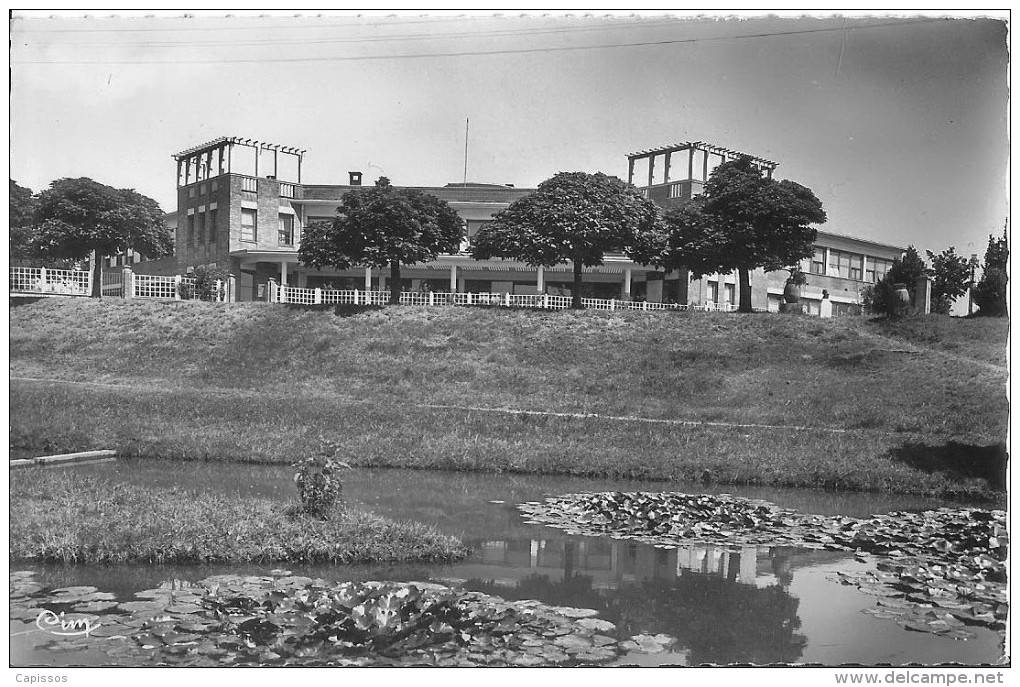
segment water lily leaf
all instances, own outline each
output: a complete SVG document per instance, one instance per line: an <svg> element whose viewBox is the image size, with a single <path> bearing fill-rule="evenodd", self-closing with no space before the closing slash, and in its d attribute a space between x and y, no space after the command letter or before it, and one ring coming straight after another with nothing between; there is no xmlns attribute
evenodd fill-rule
<svg viewBox="0 0 1020 687"><path fill-rule="evenodd" d="M615 629L615 624L601 619L590 617L586 617L577 621L576 625L583 628L594 631L611 631Z"/></svg>

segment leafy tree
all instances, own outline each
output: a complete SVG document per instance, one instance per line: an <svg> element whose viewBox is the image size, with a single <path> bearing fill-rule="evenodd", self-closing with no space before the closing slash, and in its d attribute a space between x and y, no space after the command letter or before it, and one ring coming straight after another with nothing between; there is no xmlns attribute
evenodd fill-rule
<svg viewBox="0 0 1020 687"><path fill-rule="evenodd" d="M983 274L974 292L974 302L980 309L979 314L987 316L995 316L999 317L1007 315L1007 301L1006 297L1008 280L1007 267L1009 251L1005 230L1001 239L990 236L984 260Z"/></svg>
<svg viewBox="0 0 1020 687"><path fill-rule="evenodd" d="M781 269L813 254L816 230L808 225L825 223L826 216L821 203L810 189L790 180L779 181L765 177L748 157L741 158L718 165L708 180L703 196L670 211L665 216L665 231L641 238L634 256L637 261L667 269L689 268L693 279L708 274L738 272L740 288L740 312L751 312L750 271L758 267L771 271Z"/></svg>
<svg viewBox="0 0 1020 687"><path fill-rule="evenodd" d="M358 265L382 269L390 267L390 304L400 304L400 266L434 260L440 253L456 251L463 236L463 222L454 210L443 200L416 190L394 188L386 177L381 177L373 188L349 192L343 198L332 223L319 223L307 228L301 244L300 258L303 263L316 267L331 266L342 270Z"/></svg>
<svg viewBox="0 0 1020 687"><path fill-rule="evenodd" d="M915 247L911 244L902 256L893 260L893 263L887 273L891 283L896 284L903 283L912 294L912 301L915 283L920 277L928 275L929 270L925 262Z"/></svg>
<svg viewBox="0 0 1020 687"><path fill-rule="evenodd" d="M932 312L943 314L948 314L957 298L966 293L970 282L971 267L967 258L956 254L955 247L951 247L938 254L926 250L931 266L929 273L932 278L931 298L932 302Z"/></svg>
<svg viewBox="0 0 1020 687"><path fill-rule="evenodd" d="M36 200L31 189L22 187L12 179L9 182L9 201L10 215L9 222L10 230L9 234L10 260L12 264L27 265L33 262L35 255L32 245L34 236L34 224L33 217L35 212Z"/></svg>
<svg viewBox="0 0 1020 687"><path fill-rule="evenodd" d="M158 258L172 253L174 240L164 221L164 214L156 201L130 189L117 189L86 178L65 178L52 182L50 188L39 194L36 213L37 225L35 248L45 257L78 261L87 259L93 250L96 254L93 269L92 296L100 298L102 286L102 258L128 250L134 250L147 257Z"/></svg>
<svg viewBox="0 0 1020 687"><path fill-rule="evenodd" d="M637 233L653 231L659 221L658 208L631 185L602 173L562 172L541 183L535 193L516 201L496 215L492 223L482 228L472 241L471 252L474 258L480 260L496 257L520 260L532 266L552 267L569 260L573 266L572 308L581 308L582 267L602 265L605 252L631 249Z"/></svg>

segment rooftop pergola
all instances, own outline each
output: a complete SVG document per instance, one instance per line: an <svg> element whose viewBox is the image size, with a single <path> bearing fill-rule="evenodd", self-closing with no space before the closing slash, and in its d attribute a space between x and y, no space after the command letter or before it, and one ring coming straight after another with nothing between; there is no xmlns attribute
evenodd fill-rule
<svg viewBox="0 0 1020 687"><path fill-rule="evenodd" d="M778 163L756 156L700 141L689 141L651 149L628 153L629 166L628 181L640 187L658 185L691 180L705 182L715 167L724 162L745 157L770 178ZM635 181L635 166L647 159L647 179L642 178Z"/></svg>
<svg viewBox="0 0 1020 687"><path fill-rule="evenodd" d="M178 163L178 186L183 186L227 173L241 173L257 177L267 172L271 164L272 176L279 176L281 154L296 160L296 178L290 180L301 184L301 162L307 150L243 137L224 136L177 153L172 156ZM245 169L241 169L242 164L234 148L238 146L251 151L246 156L245 163L253 160L253 165L245 165ZM271 159L262 160L267 153L271 153Z"/></svg>

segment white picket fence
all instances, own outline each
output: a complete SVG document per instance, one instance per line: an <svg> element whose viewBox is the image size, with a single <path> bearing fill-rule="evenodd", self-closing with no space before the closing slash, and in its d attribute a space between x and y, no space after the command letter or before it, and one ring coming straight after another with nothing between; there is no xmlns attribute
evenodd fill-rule
<svg viewBox="0 0 1020 687"><path fill-rule="evenodd" d="M12 293L26 293L74 296L87 296L91 294L92 277L91 272L80 270L53 269L38 267L10 267L10 289Z"/></svg>
<svg viewBox="0 0 1020 687"><path fill-rule="evenodd" d="M571 308L572 297L545 294L533 295L498 293L401 292L400 305L425 306L492 306L562 310ZM271 281L268 290L268 302L307 305L347 304L352 305L387 305L391 299L388 291L336 290L279 285ZM584 309L607 311L637 310L642 311L688 310L735 311L736 307L729 304L696 306L691 305L610 299L581 298Z"/></svg>
<svg viewBox="0 0 1020 687"><path fill-rule="evenodd" d="M196 278L187 276L168 276L135 274L130 268L119 272L103 272L101 291L103 296L157 300L182 300L197 299L220 302L232 300L232 283L217 280L211 293L195 294ZM92 287L92 272L87 270L64 270L28 267L10 267L10 293L17 295L45 295L90 296Z"/></svg>
<svg viewBox="0 0 1020 687"><path fill-rule="evenodd" d="M535 295L496 293L401 292L399 304L411 306L479 306L565 310L571 307L572 297L543 294ZM165 276L136 274L130 268L119 272L103 273L103 296L155 300L185 300L195 298L195 278L187 276ZM84 270L63 270L27 267L10 267L10 290L12 294L87 296L91 294L92 272ZM353 290L336 290L278 285L271 279L265 294L268 302L307 305L388 305L390 298L389 291ZM637 310L642 311L735 311L737 307L728 303L720 304L692 305L611 299L581 298L583 307L590 310L609 311ZM199 299L219 302L234 301L234 280L231 276L227 282L217 281L210 294L198 294Z"/></svg>

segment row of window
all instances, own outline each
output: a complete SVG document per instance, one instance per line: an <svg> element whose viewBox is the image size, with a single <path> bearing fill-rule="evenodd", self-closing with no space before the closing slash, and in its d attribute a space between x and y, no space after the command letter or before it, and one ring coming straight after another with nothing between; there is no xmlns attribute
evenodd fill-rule
<svg viewBox="0 0 1020 687"><path fill-rule="evenodd" d="M828 265L826 265L826 248L815 248L814 255L811 259L809 271L814 274L840 277L860 281L875 283L881 280L892 266L893 261L869 256L865 259L865 255L830 249L828 251Z"/></svg>
<svg viewBox="0 0 1020 687"><path fill-rule="evenodd" d="M241 208L241 231L240 240L246 242L256 242L258 235L258 214L256 209L250 208ZM290 214L280 213L278 217L278 230L277 239L278 245L290 247L294 246L296 242L295 225L294 216Z"/></svg>
<svg viewBox="0 0 1020 687"><path fill-rule="evenodd" d="M723 300L720 302L720 286L718 282L707 282L707 300L714 303L718 303L723 302L732 304L736 302L736 297L735 284L728 283L724 283Z"/></svg>
<svg viewBox="0 0 1020 687"><path fill-rule="evenodd" d="M143 257L139 253L132 251L127 253L123 253L105 258L105 266L111 268L121 266L129 266L141 261Z"/></svg>
<svg viewBox="0 0 1020 687"><path fill-rule="evenodd" d="M194 198L197 196L203 196L209 193L217 192L219 187L218 180L212 180L209 184L203 183L199 184L196 186L191 186L188 190L188 194L189 198Z"/></svg>
<svg viewBox="0 0 1020 687"><path fill-rule="evenodd" d="M188 244L194 246L206 244L213 245L216 243L216 225L217 209L214 208L207 211L199 212L187 216Z"/></svg>

